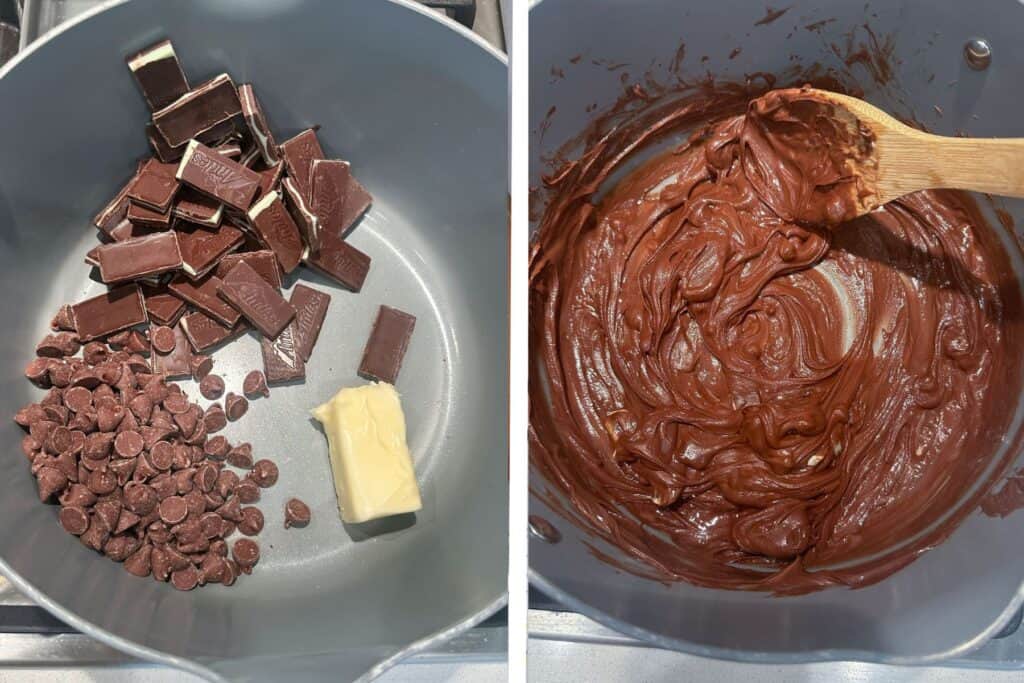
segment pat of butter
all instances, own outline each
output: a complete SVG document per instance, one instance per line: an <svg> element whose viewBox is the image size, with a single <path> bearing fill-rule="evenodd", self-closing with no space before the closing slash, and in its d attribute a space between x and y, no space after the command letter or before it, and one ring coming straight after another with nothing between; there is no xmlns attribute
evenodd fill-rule
<svg viewBox="0 0 1024 683"><path fill-rule="evenodd" d="M312 415L321 422L328 439L332 471L342 519L350 523L358 523L382 517L419 510L422 506L419 490L406 440L405 420L398 393L391 384L378 382L358 387L341 389L333 398L312 411Z"/></svg>

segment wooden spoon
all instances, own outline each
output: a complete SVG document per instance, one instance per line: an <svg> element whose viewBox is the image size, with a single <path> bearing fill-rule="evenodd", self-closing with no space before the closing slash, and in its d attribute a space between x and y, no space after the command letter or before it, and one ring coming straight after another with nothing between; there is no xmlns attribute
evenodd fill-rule
<svg viewBox="0 0 1024 683"><path fill-rule="evenodd" d="M909 127L878 108L860 99L823 90L805 89L809 93L838 105L837 117L844 110L853 117L847 122L867 128L875 137L871 159L856 162L866 186L873 191L860 198L862 214L892 200L915 191L941 188L960 189L1014 197L1024 197L1024 138L964 138L933 135Z"/></svg>

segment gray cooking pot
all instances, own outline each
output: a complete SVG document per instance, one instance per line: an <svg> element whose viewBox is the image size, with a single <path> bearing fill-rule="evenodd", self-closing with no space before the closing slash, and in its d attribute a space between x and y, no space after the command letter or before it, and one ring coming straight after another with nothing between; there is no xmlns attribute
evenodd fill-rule
<svg viewBox="0 0 1024 683"><path fill-rule="evenodd" d="M681 3L674 0L547 0L532 7L530 71L531 186L536 187L545 168L543 159L582 130L595 114L588 112L588 104L604 110L622 91L620 76L626 70L634 80L649 68L662 75L682 42L687 46L682 72L738 79L755 71L783 72L797 61L807 66L815 62L850 72L865 86L867 99L904 115L912 113L933 131L949 135L961 129L975 136L1024 136L1019 104L1024 51L1019 35L1024 22L1024 6L1012 0L984 0L972 3L926 0L867 3L828 0L788 3L790 9L772 22L757 24L767 16L764 2L721 0ZM612 628L661 646L708 656L753 661L794 662L851 659L897 663L918 663L963 653L984 643L1001 629L1024 601L1024 512L999 520L972 514L945 543L878 584L855 591L834 589L799 597L777 598L759 594L705 589L682 583L667 586L622 572L595 558L583 542L596 542L533 496L529 511L554 524L562 540L552 544L532 535L530 545L531 581L554 598ZM883 50L890 36L895 50L887 62L896 72L888 88L877 88L861 63L848 67L831 49L833 42L845 57L846 34L853 31L855 43L872 44L864 23L868 23ZM979 36L992 44L991 67L982 71L970 70L963 58L964 43ZM1005 207L1020 226L1024 202L1007 200ZM532 472L531 489L543 492L546 482ZM624 560L617 550L597 541L597 549ZM1019 279L1024 270L1018 252L1013 261ZM1022 412L1019 406L1010 432L1018 430ZM813 31L805 26L831 19ZM629 65L610 71L607 64Z"/></svg>
<svg viewBox="0 0 1024 683"><path fill-rule="evenodd" d="M192 1L137 0L110 4L41 39L0 73L0 278L0 441L6 445L0 468L0 568L19 590L76 628L133 655L183 668L211 678L255 680L351 680L460 631L493 613L505 601L507 562L507 279L506 67L504 58L469 33L411 2L350 0ZM57 306L99 292L81 257L96 241L89 219L131 174L136 158L149 153L143 129L148 113L123 60L126 55L164 37L171 37L193 84L226 70L239 82L254 82L279 141L315 123L327 155L346 158L377 201L350 238L374 260L363 292L352 294L304 270L298 278L332 294L331 310L302 384L276 388L224 433L233 441L252 441L256 455L277 461L281 480L263 494L262 560L254 573L231 588L213 586L183 594L152 580L137 579L61 531L54 506L40 505L11 417L20 406L41 396L21 375ZM384 302L419 317L399 383L425 508L415 515L347 527L338 518L325 440L307 412L343 386L362 383L355 371L376 310ZM248 336L215 353L216 370L237 393L245 372L261 366L257 340ZM283 504L294 495L311 504L314 522L306 529L283 530Z"/></svg>

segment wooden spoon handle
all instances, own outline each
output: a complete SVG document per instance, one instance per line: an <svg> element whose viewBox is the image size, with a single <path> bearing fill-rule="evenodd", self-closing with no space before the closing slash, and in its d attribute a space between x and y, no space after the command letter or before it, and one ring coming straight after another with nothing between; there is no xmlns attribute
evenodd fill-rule
<svg viewBox="0 0 1024 683"><path fill-rule="evenodd" d="M880 133L877 141L879 170L878 184L879 194L883 202L919 190L933 188L954 188L1014 197L1024 197L1024 138L969 138L947 137L928 134L907 127L905 131Z"/></svg>

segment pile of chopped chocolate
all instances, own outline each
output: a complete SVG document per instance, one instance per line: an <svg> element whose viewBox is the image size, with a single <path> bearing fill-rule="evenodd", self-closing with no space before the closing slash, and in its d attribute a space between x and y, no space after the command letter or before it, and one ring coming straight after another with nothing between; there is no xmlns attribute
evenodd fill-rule
<svg viewBox="0 0 1024 683"><path fill-rule="evenodd" d="M128 64L154 114L146 130L155 155L139 163L135 174L94 219L102 244L87 252L85 262L98 268L100 281L113 286L129 283L139 289L150 321L169 327L197 353L206 352L254 328L260 332L266 382L272 385L302 379L330 298L328 294L298 286L288 301L281 294L282 276L305 264L350 290L359 291L369 271L371 258L344 240L347 233L371 204L371 196L353 176L347 161L325 159L314 129L308 129L278 146L251 84L236 86L226 73L190 89L171 42L164 40L129 58ZM180 363L170 363L168 377L183 376L187 353L182 349Z"/></svg>
<svg viewBox="0 0 1024 683"><path fill-rule="evenodd" d="M354 292L362 288L371 258L344 241L347 233L370 205L371 197L351 173L348 162L325 159L313 128L277 145L251 85L236 86L226 73L190 88L170 41L161 41L126 60L153 114L146 131L154 152L94 220L101 243L84 257L108 286L108 292L60 309L24 374L47 392L41 401L24 407L14 419L27 430L21 445L37 481L40 501L59 501L62 528L140 577L150 575L183 591L211 582L229 585L259 561L259 545L245 537L227 546L231 534L257 535L265 525L262 512L251 505L278 479L277 467L269 460L254 461L250 443L232 444L216 433L245 414L249 398L270 396L268 386L302 379L330 303L330 295L298 283L287 301L282 295L282 276L305 264ZM240 395L228 392L208 353L252 328L260 335L264 369L248 373ZM415 318L402 313L404 326L395 338L377 325L367 349L379 368L360 367L363 375L394 382ZM194 378L206 400L225 400L203 409L170 380ZM307 525L310 508L292 498L286 507L284 527ZM401 312L381 307L385 319Z"/></svg>

